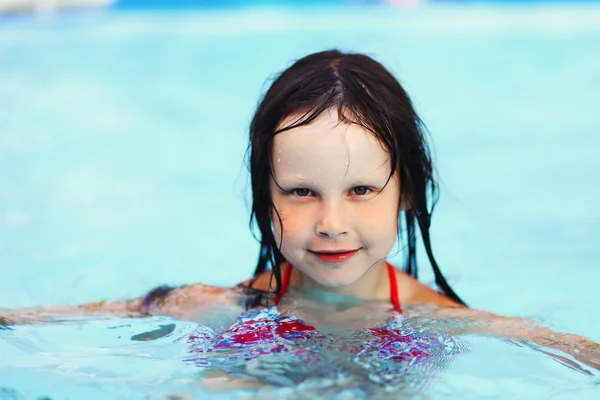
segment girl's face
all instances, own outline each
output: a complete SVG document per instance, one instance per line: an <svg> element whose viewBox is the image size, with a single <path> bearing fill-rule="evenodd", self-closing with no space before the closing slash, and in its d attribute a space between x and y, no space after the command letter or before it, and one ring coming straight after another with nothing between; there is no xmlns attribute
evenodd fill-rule
<svg viewBox="0 0 600 400"><path fill-rule="evenodd" d="M281 218L282 230L276 212L272 211L273 229L278 244L282 239L281 253L293 266L302 272L303 285L317 289L355 295L361 293L367 280L373 281L373 270L383 270L384 261L396 241L400 191L397 177L388 180L391 170L389 155L374 135L358 125L339 122L335 110L327 110L311 123L278 134L274 137L272 164L274 179L271 179L270 187L273 203ZM300 116L292 115L281 123L279 128L289 125Z"/></svg>

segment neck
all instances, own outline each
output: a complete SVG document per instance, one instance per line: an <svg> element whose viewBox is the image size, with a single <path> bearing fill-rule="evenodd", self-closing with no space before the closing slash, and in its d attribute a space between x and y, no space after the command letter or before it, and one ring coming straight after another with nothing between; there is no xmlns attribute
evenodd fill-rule
<svg viewBox="0 0 600 400"><path fill-rule="evenodd" d="M293 276L296 275L297 279L293 279L298 283L296 285L299 290L325 292L345 296L349 296L367 299L380 299L387 296L387 292L383 289L387 282L387 269L385 260L382 260L369 269L363 276L352 284L340 287L332 287L324 286L315 281L308 276L297 269L293 269Z"/></svg>

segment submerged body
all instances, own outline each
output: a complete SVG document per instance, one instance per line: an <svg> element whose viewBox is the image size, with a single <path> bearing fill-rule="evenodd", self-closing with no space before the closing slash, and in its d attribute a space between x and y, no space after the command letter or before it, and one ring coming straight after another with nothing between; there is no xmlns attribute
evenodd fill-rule
<svg viewBox="0 0 600 400"><path fill-rule="evenodd" d="M122 317L172 316L185 321L195 321L201 324L202 340L189 336L191 359L197 359L198 349L207 349L223 340L242 343L237 349L243 353L255 344L262 346L261 339L269 340L269 336L257 336L245 343L243 336L235 336L234 332L240 333L239 328L252 330L246 322L256 317L271 317L267 325L276 328L272 337L276 339L278 331L284 333L283 338L287 340L295 338L294 331L303 340L334 332L361 330L372 335L381 327L387 327L392 320L419 321L419 327L424 323L429 329L449 337L459 338L465 335L480 335L515 341L519 344L542 352L567 366L587 375L600 375L600 345L581 336L556 332L523 318L497 316L491 313L459 306L397 269L393 269L397 284L399 301L402 305L402 316L396 313L391 314L389 280L385 286L387 290L370 299L337 296L330 293L303 289L300 285L297 271L291 269L288 292L275 309L271 308L245 311L248 296L241 287L244 283L233 288L226 288L195 284L177 288L169 287L160 287L140 298L124 301L90 303L76 307L53 307L0 311L0 327L18 324L53 323L65 318L96 315ZM268 287L272 277L266 273L254 283L260 288ZM420 299L438 299L439 301L420 301ZM333 340L347 340L346 335ZM373 305L377 311L363 307Z"/></svg>
<svg viewBox="0 0 600 400"><path fill-rule="evenodd" d="M513 342L489 331L485 336L469 334L483 331L481 326L497 324L490 318L469 318L469 309L451 309L456 314L443 316L440 309L432 305L403 305L405 318L397 318L388 301L368 301L353 305L339 302L327 302L292 287L277 307L240 313L241 308L218 306L195 311L194 322L168 317L126 319L114 318L57 318L29 326L14 326L0 333L0 353L9 357L0 359L0 364L17 369L25 365L38 365L35 370L56 378L56 373L49 363L70 365L69 370L61 370L60 375L69 379L67 387L83 381L96 387L98 382L87 379L90 373L102 381L102 388L109 386L158 390L180 393L181 397L212 398L199 390L226 390L222 398L236 398L253 395L236 389L256 390L256 398L299 398L330 399L345 393L350 399L385 399L389 390L393 390L394 398L438 398L448 391L465 398L480 398L491 391L501 398L518 398L526 392L528 398L547 398L546 394L562 389L566 393L583 389L588 381L592 392L598 392L592 386L593 378L561 366L540 350L569 359L569 354L545 347L530 348L523 342ZM314 328L313 336L273 335L271 341L249 341L233 348L228 341L236 327L242 332L252 331L256 321L275 326L299 319ZM411 349L425 350L429 353L394 360L391 356L408 353ZM383 338L376 336L379 326L396 345L388 348ZM40 388L36 397L57 394ZM16 355L15 344L23 349L17 359L9 355ZM29 367L21 373L37 377ZM513 320L504 325L516 326L519 321ZM572 348L585 350L582 342ZM545 332L539 332L540 337L550 338ZM581 368L591 369L574 361ZM32 345L38 350L31 354ZM381 352L386 348L395 352ZM281 351L270 351L279 346Z"/></svg>
<svg viewBox="0 0 600 400"><path fill-rule="evenodd" d="M372 398L393 389L406 393L421 392L444 371L451 370L454 362L469 354L471 338L478 336L502 340L505 346L516 344L525 350L531 349L587 376L600 376L600 349L598 345L578 336L556 333L519 318L506 318L462 307L450 307L432 303L401 303L402 314L394 310L389 291L376 298L367 299L351 298L305 289L294 285L293 273L290 273L289 287L277 306L244 310L247 297L240 288L219 288L196 284L172 290L156 290L149 296L128 302L97 303L74 309L63 309L63 315L93 314L140 317L154 315L175 316L180 320L197 322L197 326L176 341L186 343L185 363L199 367L202 387L212 390L231 390L253 388L317 388L315 393L324 393L321 398L351 389L358 398ZM61 310L32 310L27 319L54 324ZM172 337L172 329L135 334L130 340L156 340L164 335ZM21 314L6 317L16 319L27 314ZM407 297L399 291L399 300ZM403 287L398 279L397 288ZM44 314L55 317L45 319Z"/></svg>
<svg viewBox="0 0 600 400"><path fill-rule="evenodd" d="M450 361L455 356L466 351L468 347L461 338L465 335L481 335L517 341L527 347L544 352L544 348L559 350L561 354L545 353L561 363L586 375L600 375L600 346L576 335L561 334L519 318L500 317L486 312L465 308L419 284L412 287L412 296L406 295L400 288L411 288L415 281L387 263L388 281L387 292L370 299L353 298L305 289L298 284L299 277L289 264L284 267L282 290L271 298L278 305L257 310L242 311L246 296L238 289L220 289L198 285L173 290L160 299L155 292L152 300L146 297L145 312L164 314L175 312L183 318L196 320L204 324L188 338L190 361L205 369L224 371L246 377L254 375L247 371L246 362L263 357L282 357L289 362L293 359L302 364L321 363L323 351L334 357L346 357L348 362L362 364L360 358L369 356L369 364L378 363L383 371L398 371L419 365L435 364L440 360ZM222 314L225 306L235 320L229 325L211 325L211 315ZM191 293L201 294L212 301L186 309L192 302ZM266 275L256 283L265 285L271 278ZM420 298L438 299L438 301L415 301Z"/></svg>
<svg viewBox="0 0 600 400"><path fill-rule="evenodd" d="M428 375L446 367L455 356L467 350L467 346L463 340L429 328L415 327L400 314L390 315L388 310L379 310L379 317L388 314L387 322L376 326L357 328L361 323L355 320L355 329L339 329L319 330L296 317L283 315L277 307L244 312L228 329L218 332L201 325L187 340L189 357L186 361L191 362L204 370L213 372L218 371L231 375L230 384L237 377L236 385L247 383L248 378L264 384L279 386L297 385L312 379L328 380L351 379L362 385L375 382L393 387L400 384L418 387L424 373L420 368L426 369ZM281 367L285 366L285 374L281 373Z"/></svg>
<svg viewBox="0 0 600 400"><path fill-rule="evenodd" d="M399 361L426 357L429 353L430 347L426 342L420 343L412 330L404 330L409 326L402 326L402 322L405 318L397 294L397 286L394 267L388 263L387 268L390 279L390 299L392 304L386 324L365 329L374 338L369 345L349 347L346 342L338 343L334 334L326 334L318 331L315 327L292 315L285 316L280 314L278 309L272 306L262 310L248 310L240 316L232 326L216 335L210 335L205 332L193 338L192 342L198 344L197 338L202 345L201 348L204 353L220 350L241 349L248 348L252 351L246 354L245 360L255 358L262 354L294 351L285 344L291 342L296 343L299 339L317 341L317 348L332 347L355 354L362 353L366 347L376 348L382 358ZM284 276L282 288L275 296L275 304L278 305L283 295L287 293L292 269L289 265ZM295 353L304 355L308 352L306 348L301 348Z"/></svg>

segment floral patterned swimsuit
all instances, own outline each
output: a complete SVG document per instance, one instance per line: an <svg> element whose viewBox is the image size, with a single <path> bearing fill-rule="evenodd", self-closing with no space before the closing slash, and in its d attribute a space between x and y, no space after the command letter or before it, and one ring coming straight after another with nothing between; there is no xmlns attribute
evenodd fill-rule
<svg viewBox="0 0 600 400"><path fill-rule="evenodd" d="M429 330L419 330L406 323L399 300L395 270L391 264L386 263L388 271L391 289L390 298L394 314L388 318L388 324L356 332L354 336L345 337L341 339L338 335L321 333L312 326L293 316L282 316L276 306L287 291L292 269L291 264L285 271L280 292L275 295L275 306L260 310L248 310L238 317L235 323L221 333L215 333L212 329L201 326L188 338L189 352L193 357L187 360L195 362L199 366L215 366L215 362L221 364L233 356L244 362L269 354L283 353L300 357L308 364L324 349L331 349L338 353L343 352L357 361L362 357L368 357L372 365L374 359L396 362L400 361L412 364L438 356L442 352L446 355L457 352L459 346L453 339Z"/></svg>

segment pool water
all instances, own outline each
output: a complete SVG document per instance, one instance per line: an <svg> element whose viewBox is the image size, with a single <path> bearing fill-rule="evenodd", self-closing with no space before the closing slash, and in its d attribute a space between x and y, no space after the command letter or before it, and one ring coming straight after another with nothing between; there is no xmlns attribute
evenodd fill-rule
<svg viewBox="0 0 600 400"><path fill-rule="evenodd" d="M399 398L458 398L475 399L485 397L510 398L594 398L599 394L600 372L573 361L565 364L532 347L513 341L481 335L451 335L457 321L432 319L423 314L407 319L399 319L383 325L364 324L378 329L323 330L312 337L292 339L277 335L274 342L262 341L251 346L224 346L231 333L222 333L225 326L237 323L228 316L202 318L202 323L162 317L136 319L112 318L65 318L47 321L41 324L15 326L2 332L3 367L0 376L0 387L13 398L125 398L130 399L247 398L376 399ZM269 310L238 317L237 325L252 318L257 330L265 316L279 312ZM384 313L373 306L351 311L364 315L385 317ZM376 334L387 327L398 333L385 337ZM565 353L545 349L560 356Z"/></svg>
<svg viewBox="0 0 600 400"><path fill-rule="evenodd" d="M432 233L434 253L454 289L473 307L500 314L528 317L555 330L577 333L600 343L600 314L597 301L599 224L600 120L600 7L592 5L478 6L439 5L410 9L377 7L259 8L238 11L118 12L61 15L55 18L5 18L0 25L0 307L66 304L139 296L158 285L198 282L229 287L247 278L253 271L258 246L248 231L248 181L243 161L249 121L266 79L307 53L332 47L369 53L389 67L405 86L430 131L441 184L441 198L434 214ZM305 380L223 392L200 385L206 371L190 360L190 337L201 325L217 331L234 322L241 309L217 322L156 317L143 319L73 318L0 330L0 398L166 398L173 395L203 398L305 396L347 399L363 396L449 398L599 398L598 379L562 365L546 354L510 341L478 335L457 336L461 350L391 392L369 392L378 386L349 358L326 358L316 371L339 365L355 383L316 376ZM298 360L283 358L259 367L271 377L293 376ZM431 281L428 265L422 264L422 280ZM421 327L426 315L408 322ZM400 252L389 261L402 265Z"/></svg>

